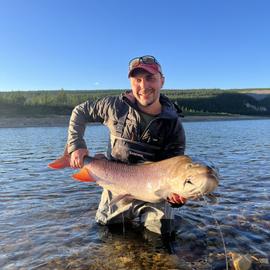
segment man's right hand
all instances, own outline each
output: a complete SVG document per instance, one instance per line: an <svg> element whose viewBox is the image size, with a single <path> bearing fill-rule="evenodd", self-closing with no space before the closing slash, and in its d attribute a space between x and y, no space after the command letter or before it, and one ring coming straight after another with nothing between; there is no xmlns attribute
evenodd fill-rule
<svg viewBox="0 0 270 270"><path fill-rule="evenodd" d="M88 155L88 150L86 149L79 149L75 150L75 151L71 153L70 166L73 168L82 168L84 164L84 157Z"/></svg>

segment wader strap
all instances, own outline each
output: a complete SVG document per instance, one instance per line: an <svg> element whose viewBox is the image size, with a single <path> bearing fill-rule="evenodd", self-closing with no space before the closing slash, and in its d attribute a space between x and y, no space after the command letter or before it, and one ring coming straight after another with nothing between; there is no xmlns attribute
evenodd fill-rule
<svg viewBox="0 0 270 270"><path fill-rule="evenodd" d="M158 157L158 156L161 152L161 147L157 146L150 145L148 144L119 137L111 134L111 139L112 143L114 146L112 150L111 151L111 155L112 157L128 163L135 163L149 161L155 161Z"/></svg>
<svg viewBox="0 0 270 270"><path fill-rule="evenodd" d="M141 146L149 148L153 150L161 150L161 147L159 146L155 146L139 142L135 141L134 141L120 137L116 136L112 134L110 135L112 139L116 139L124 141L132 144Z"/></svg>

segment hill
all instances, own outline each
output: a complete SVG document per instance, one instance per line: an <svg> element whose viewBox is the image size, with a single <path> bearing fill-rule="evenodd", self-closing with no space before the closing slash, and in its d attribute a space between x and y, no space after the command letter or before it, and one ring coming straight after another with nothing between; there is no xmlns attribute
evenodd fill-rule
<svg viewBox="0 0 270 270"><path fill-rule="evenodd" d="M207 89L181 90L176 89L172 90L162 90L162 92L174 101L182 110L185 115L208 115L231 114L258 116L270 116L270 89L231 89L227 90L217 89ZM88 99L92 101L105 96L112 95L118 95L125 90L67 90L62 89L53 91L22 91L0 92L0 114L2 117L9 116L46 116L55 114L62 115L69 115L74 107L78 104Z"/></svg>

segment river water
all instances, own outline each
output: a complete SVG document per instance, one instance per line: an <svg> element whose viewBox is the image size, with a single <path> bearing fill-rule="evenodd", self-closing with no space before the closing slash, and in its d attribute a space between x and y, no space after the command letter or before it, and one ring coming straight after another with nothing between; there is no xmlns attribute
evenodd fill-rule
<svg viewBox="0 0 270 270"><path fill-rule="evenodd" d="M102 189L95 185L73 181L69 176L74 172L70 169L58 171L48 170L47 164L62 153L66 139L67 127L10 128L0 129L0 182L1 186L0 201L0 269L173 269L226 269L226 257L228 261L228 269L233 269L232 256L248 256L252 262L251 269L270 269L270 194L270 120L242 120L236 121L192 122L184 123L187 139L187 154L213 163L219 170L221 177L220 185L211 198L206 198L207 204L202 200L188 203L181 208L176 209L176 238L173 244L175 254L171 254L164 243L158 239L146 237L144 232L129 229L114 231L96 224L94 218ZM86 130L87 144L93 154L106 151L108 132L103 126L93 125ZM218 222L224 238L226 254L217 224Z"/></svg>

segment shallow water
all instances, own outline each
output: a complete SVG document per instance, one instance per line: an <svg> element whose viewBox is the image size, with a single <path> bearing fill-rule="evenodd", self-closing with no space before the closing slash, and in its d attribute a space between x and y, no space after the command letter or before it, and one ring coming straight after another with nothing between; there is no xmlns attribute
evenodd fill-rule
<svg viewBox="0 0 270 270"><path fill-rule="evenodd" d="M269 269L270 239L270 136L270 120L248 120L244 121L228 121L184 123L187 139L187 155L210 161L220 170L221 182L213 197L207 199L207 207L203 201L188 202L184 207L175 210L177 214L176 223L177 227L176 238L173 244L175 252L173 256L158 238L147 236L147 232L138 231L126 228L124 235L122 229L114 232L96 224L94 219L99 200L101 189L94 184L89 184L73 181L70 177L72 170L52 171L47 168L47 164L62 153L66 139L67 128L61 127L0 129L0 170L1 174L0 217L0 269L178 269L226 269L224 250L216 222L209 212L213 212L223 233L229 261L229 269L233 269L230 254L235 253L242 255L247 254L252 256L252 269ZM88 147L92 150L91 154L106 151L108 132L103 126L94 125L87 129L86 134Z"/></svg>

